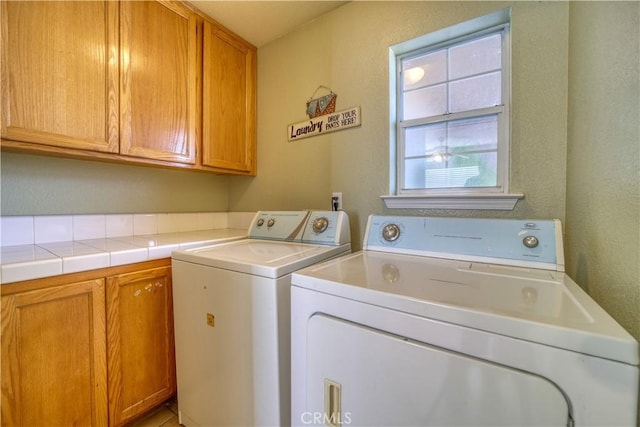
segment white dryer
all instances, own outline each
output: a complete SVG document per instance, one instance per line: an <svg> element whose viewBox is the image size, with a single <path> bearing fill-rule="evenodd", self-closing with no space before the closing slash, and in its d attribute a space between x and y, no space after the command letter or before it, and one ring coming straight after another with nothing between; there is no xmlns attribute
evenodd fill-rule
<svg viewBox="0 0 640 427"><path fill-rule="evenodd" d="M636 426L639 377L638 343L564 273L561 225L557 220L508 220L370 216L362 251L292 274L292 425L369 426Z"/></svg>
<svg viewBox="0 0 640 427"><path fill-rule="evenodd" d="M179 421L184 426L290 426L290 274L298 269L351 252L349 221L345 212L302 211L282 212L258 212L251 224L248 239L212 246L174 252L172 256L175 336Z"/></svg>

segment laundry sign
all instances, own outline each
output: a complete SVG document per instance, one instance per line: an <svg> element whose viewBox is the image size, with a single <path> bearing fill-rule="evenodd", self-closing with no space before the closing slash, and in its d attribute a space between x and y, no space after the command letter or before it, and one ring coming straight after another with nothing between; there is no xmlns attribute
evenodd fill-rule
<svg viewBox="0 0 640 427"><path fill-rule="evenodd" d="M319 116L312 117L305 121L294 124L288 125L288 140L292 141L309 137L333 132L353 127L360 126L361 122L360 108L359 106Z"/></svg>

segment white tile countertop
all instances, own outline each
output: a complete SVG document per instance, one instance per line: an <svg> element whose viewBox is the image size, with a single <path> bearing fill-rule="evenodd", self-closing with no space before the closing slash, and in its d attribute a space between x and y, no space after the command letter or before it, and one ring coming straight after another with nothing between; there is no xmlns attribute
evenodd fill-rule
<svg viewBox="0 0 640 427"><path fill-rule="evenodd" d="M141 214L103 215L0 216L0 228L0 284L40 278L170 257L173 250L206 245L246 237L254 212L233 212L227 213Z"/></svg>

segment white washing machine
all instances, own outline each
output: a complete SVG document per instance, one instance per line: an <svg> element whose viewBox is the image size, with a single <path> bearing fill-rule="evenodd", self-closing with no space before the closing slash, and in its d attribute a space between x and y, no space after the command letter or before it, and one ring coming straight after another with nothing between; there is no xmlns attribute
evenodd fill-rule
<svg viewBox="0 0 640 427"><path fill-rule="evenodd" d="M251 225L248 239L213 246L174 252L172 256L176 355L179 422L186 426L290 426L290 274L298 269L351 252L349 221L345 212L295 211L291 212L258 212Z"/></svg>
<svg viewBox="0 0 640 427"><path fill-rule="evenodd" d="M639 369L638 343L563 272L564 266L561 225L558 220L508 220L370 216L362 251L292 274L292 425L367 426L630 426L637 424Z"/></svg>

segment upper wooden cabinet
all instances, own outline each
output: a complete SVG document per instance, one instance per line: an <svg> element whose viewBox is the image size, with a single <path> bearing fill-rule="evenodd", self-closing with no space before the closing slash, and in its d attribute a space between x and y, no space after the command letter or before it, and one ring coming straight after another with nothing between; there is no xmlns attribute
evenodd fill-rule
<svg viewBox="0 0 640 427"><path fill-rule="evenodd" d="M203 33L203 165L255 174L256 164L255 154L256 150L256 48L205 20Z"/></svg>
<svg viewBox="0 0 640 427"><path fill-rule="evenodd" d="M1 1L2 25L1 68L2 120L2 138L52 146L114 153L118 153L118 63L117 54L118 4L113 2Z"/></svg>
<svg viewBox="0 0 640 427"><path fill-rule="evenodd" d="M134 1L120 2L121 32L121 69L120 86L121 118L120 150L122 154L152 159L191 163L195 163L196 151L196 38L197 24L196 15L190 10L176 2Z"/></svg>
<svg viewBox="0 0 640 427"><path fill-rule="evenodd" d="M256 48L220 26L185 2L159 1L43 1L2 1L2 69L1 84L2 106L1 149L99 160L197 169L220 173L256 175Z"/></svg>

